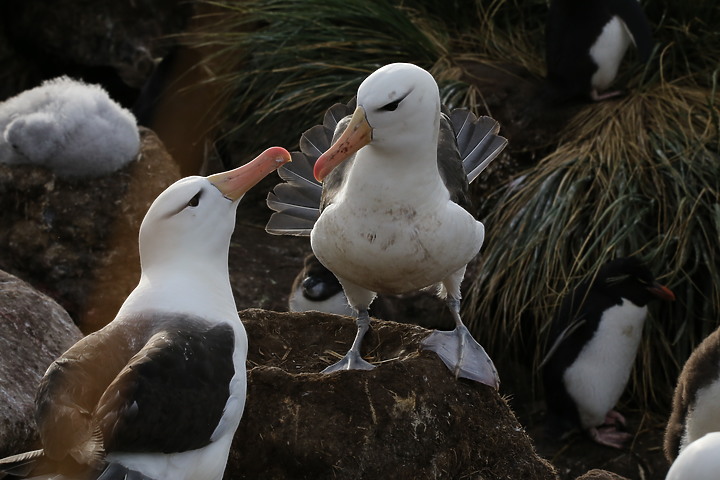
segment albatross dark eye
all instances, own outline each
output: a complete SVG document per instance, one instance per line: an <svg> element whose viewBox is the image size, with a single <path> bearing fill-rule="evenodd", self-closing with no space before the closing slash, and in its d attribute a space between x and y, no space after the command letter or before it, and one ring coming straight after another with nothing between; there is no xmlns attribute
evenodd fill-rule
<svg viewBox="0 0 720 480"><path fill-rule="evenodd" d="M199 205L199 201L202 193L202 191L200 191L190 199L187 205L190 207L196 207Z"/></svg>
<svg viewBox="0 0 720 480"><path fill-rule="evenodd" d="M379 110L386 111L395 111L404 97L403 97L387 104L379 108Z"/></svg>

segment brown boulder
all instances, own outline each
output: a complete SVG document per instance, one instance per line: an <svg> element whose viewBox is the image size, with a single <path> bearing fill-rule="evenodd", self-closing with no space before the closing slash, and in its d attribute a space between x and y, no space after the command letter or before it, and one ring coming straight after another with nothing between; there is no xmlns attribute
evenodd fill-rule
<svg viewBox="0 0 720 480"><path fill-rule="evenodd" d="M354 322L350 318L313 312L299 313L280 313L251 309L239 312L249 337L248 367L248 397L243 419L236 435L225 478L295 479L434 478L557 479L556 473L550 464L536 455L530 440L503 398L492 388L466 380L456 380L434 353L419 351L419 343L430 331L416 326L374 320L365 342L365 358L380 366L372 371L347 371L327 375L317 373L331 363L349 347L355 332Z"/></svg>
<svg viewBox="0 0 720 480"><path fill-rule="evenodd" d="M4 201L0 213L0 267L30 283L59 302L71 315L86 334L103 326L113 319L123 301L137 283L140 271L137 241L140 223L152 201L169 185L179 178L178 169L160 141L151 130L140 128L141 144L139 158L118 172L90 180L70 180L58 178L42 167L23 165L0 165L0 197Z"/></svg>
<svg viewBox="0 0 720 480"><path fill-rule="evenodd" d="M3 407L0 411L0 458L30 449L38 439L34 419L34 396L39 382L49 365L61 354L83 336L74 324L68 314L55 302L19 279L0 270L0 403Z"/></svg>

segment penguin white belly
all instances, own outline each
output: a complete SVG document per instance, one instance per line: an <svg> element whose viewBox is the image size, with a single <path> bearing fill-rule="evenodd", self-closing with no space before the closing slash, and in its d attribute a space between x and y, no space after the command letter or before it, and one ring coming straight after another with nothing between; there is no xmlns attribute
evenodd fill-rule
<svg viewBox="0 0 720 480"><path fill-rule="evenodd" d="M373 292L400 294L420 289L437 283L463 267L478 253L484 239L484 226L460 206L448 200L443 206L418 211L412 204L390 206L382 210L354 207L342 202L333 204L323 211L311 233L312 248L319 260L337 276Z"/></svg>
<svg viewBox="0 0 720 480"><path fill-rule="evenodd" d="M589 428L601 425L604 421L606 415L615 405L621 396L629 377L641 338L643 325L647 314L647 307L639 307L624 298L623 303L612 307L604 312L594 336L584 346L574 363L564 372L563 379L566 389L577 406L583 428Z"/></svg>
<svg viewBox="0 0 720 480"><path fill-rule="evenodd" d="M680 451L696 440L711 432L720 431L720 378L715 378L713 382L697 391L695 402L690 407L685 420L685 427L680 445Z"/></svg>
<svg viewBox="0 0 720 480"><path fill-rule="evenodd" d="M625 24L619 17L615 16L607 23L590 50L590 56L598 67L591 79L591 86L597 90L603 90L610 86L617 74L618 69L622 59L632 39Z"/></svg>

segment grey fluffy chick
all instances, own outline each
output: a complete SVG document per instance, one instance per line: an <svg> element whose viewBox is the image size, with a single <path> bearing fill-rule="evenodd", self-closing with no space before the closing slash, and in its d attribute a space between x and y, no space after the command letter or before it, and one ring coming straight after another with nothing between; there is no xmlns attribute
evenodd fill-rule
<svg viewBox="0 0 720 480"><path fill-rule="evenodd" d="M22 92L0 104L0 130L2 137L0 144L0 164L30 164L46 167L61 177L95 177L105 175L118 170L136 158L139 150L140 140L135 118L131 113L114 102L102 87L63 77L46 81L38 87Z"/></svg>

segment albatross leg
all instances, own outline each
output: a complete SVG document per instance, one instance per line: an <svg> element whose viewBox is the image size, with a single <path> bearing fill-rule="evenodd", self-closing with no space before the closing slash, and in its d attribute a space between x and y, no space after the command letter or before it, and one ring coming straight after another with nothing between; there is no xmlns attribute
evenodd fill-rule
<svg viewBox="0 0 720 480"><path fill-rule="evenodd" d="M492 361L483 348L472 336L462 321L460 314L460 299L449 294L446 301L457 326L451 331L434 331L423 340L422 345L426 350L434 351L457 377L467 378L485 384L494 388L499 388L499 377Z"/></svg>
<svg viewBox="0 0 720 480"><path fill-rule="evenodd" d="M324 369L321 373L329 373L341 370L350 370L354 369L365 370L370 370L376 367L363 359L360 352L362 341L369 328L370 320L367 308L359 311L356 319L357 331L355 338L351 347L344 357L336 363Z"/></svg>

